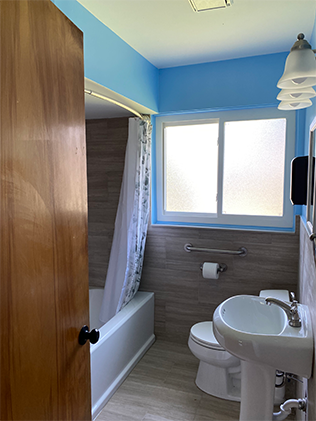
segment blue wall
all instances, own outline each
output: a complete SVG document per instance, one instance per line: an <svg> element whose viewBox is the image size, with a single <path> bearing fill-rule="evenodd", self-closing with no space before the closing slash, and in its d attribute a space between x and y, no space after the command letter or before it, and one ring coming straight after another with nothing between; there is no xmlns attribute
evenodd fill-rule
<svg viewBox="0 0 316 421"><path fill-rule="evenodd" d="M52 0L60 10L84 32L84 50L85 76L90 79L154 111L164 114L200 111L261 107L275 107L279 104L276 98L278 93L277 82L283 73L285 61L289 52L178 67L159 70L138 53L95 17L76 0ZM297 112L296 141L296 156L308 154L309 132L309 126L316 114L316 101L314 98L312 107ZM309 43L316 48L316 23ZM301 207L295 207L295 213L301 213Z"/></svg>
<svg viewBox="0 0 316 421"><path fill-rule="evenodd" d="M52 0L55 4L84 34L84 54L85 76L90 79L154 111L158 111L158 69L132 48L107 27L103 24L79 3L75 0Z"/></svg>
<svg viewBox="0 0 316 421"><path fill-rule="evenodd" d="M276 98L278 93L277 82L283 73L285 61L288 53L274 54L216 62L165 69L159 70L159 112L164 113L182 111L239 108L265 106L277 106L278 102Z"/></svg>
<svg viewBox="0 0 316 421"><path fill-rule="evenodd" d="M159 70L159 110L161 114L171 114L185 112L215 110L268 107L277 107L279 102L276 98L279 92L277 83L283 73L285 62L289 52L259 56L209 63L165 69ZM296 113L296 143L295 152L296 156L304 155L305 119L305 110L301 110ZM295 206L293 214L302 214L302 206ZM153 144L155 144L155 136L153 136ZM288 111L293 113L296 111Z"/></svg>
<svg viewBox="0 0 316 421"><path fill-rule="evenodd" d="M68 16L84 33L84 44L85 76L90 79L120 94L161 114L228 109L277 106L278 102L276 97L279 91L276 85L283 72L285 62L288 52L194 65L163 69L159 70L138 53L96 18L76 0L52 0L60 10ZM305 111L297 112L297 139L296 152L298 156L308 152L308 128L313 118L316 114L316 100L313 100L313 106L307 109L305 119ZM316 28L315 26L310 43L316 46Z"/></svg>
<svg viewBox="0 0 316 421"><path fill-rule="evenodd" d="M178 67L159 70L138 53L95 17L76 0L52 0L60 10L68 16L84 33L84 44L85 76L90 79L120 94L157 112L164 113L200 110L224 109L275 106L279 103L276 99L278 92L276 84L283 71L285 62L288 52L282 53Z"/></svg>

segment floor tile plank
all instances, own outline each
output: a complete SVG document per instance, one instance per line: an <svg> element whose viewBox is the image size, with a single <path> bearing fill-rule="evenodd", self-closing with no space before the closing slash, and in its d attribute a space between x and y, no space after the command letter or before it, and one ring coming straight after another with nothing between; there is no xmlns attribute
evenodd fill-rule
<svg viewBox="0 0 316 421"><path fill-rule="evenodd" d="M199 362L191 353L187 345L157 340L103 409L95 421L230 421L239 420L239 403L218 399L204 393L195 386L195 378Z"/></svg>

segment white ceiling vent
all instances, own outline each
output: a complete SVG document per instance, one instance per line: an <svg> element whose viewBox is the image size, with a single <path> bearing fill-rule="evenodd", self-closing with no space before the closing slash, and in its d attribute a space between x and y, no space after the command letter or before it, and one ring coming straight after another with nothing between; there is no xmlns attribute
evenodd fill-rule
<svg viewBox="0 0 316 421"><path fill-rule="evenodd" d="M232 0L189 0L190 3L194 11L197 12L205 11L210 10L222 8L225 8L232 5Z"/></svg>

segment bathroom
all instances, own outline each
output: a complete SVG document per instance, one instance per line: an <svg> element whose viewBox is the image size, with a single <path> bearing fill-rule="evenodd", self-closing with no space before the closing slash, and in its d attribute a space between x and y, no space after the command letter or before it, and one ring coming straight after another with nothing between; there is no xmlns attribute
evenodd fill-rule
<svg viewBox="0 0 316 421"><path fill-rule="evenodd" d="M190 228L149 225L140 291L155 292L155 334L158 341L187 346L188 336L191 326L199 321L209 320L217 305L232 295L245 294L258 295L262 289L284 289L295 291L301 302L311 305L309 301L311 285L305 286L308 279L314 279L313 273L307 275L306 268L314 269L311 246L303 223L297 214L296 219L295 232L252 231L242 230ZM203 85L206 70L217 76L218 85L223 86L230 74L236 74L240 67L261 73L261 85L268 84L259 91L264 104L269 103L268 92L270 73L265 81L263 74L268 67L273 76L279 66L275 61L276 56L267 56L264 58L254 57L223 63L214 63L204 68L196 66L190 74L181 74L179 69L167 69L160 72L161 103L165 110L193 109L206 108L203 103L210 103L209 97L192 93L191 88L193 73L198 74ZM102 186L90 183L89 188L98 223L102 223L99 210L103 209L104 236L90 234L90 244L93 263L90 256L90 286L103 288L104 277L99 274L105 272L110 251L109 240L109 220L113 221L113 229L115 216L113 201L107 210L106 202L102 202ZM102 132L102 125L111 124L111 136L109 142L115 139L115 149L104 146L104 162L112 162L111 155L113 149L113 159L120 162L120 170L115 175L122 178L124 150L127 130L127 119L121 118L107 123L100 121L88 121L87 127L88 163L89 169L89 140L94 145L93 141L99 139ZM218 281L209 281L202 278L199 266L204 261L217 261L206 254L193 253L187 254L182 247L189 242L201 247L235 249L241 246L248 248L248 255L244 260L237 256L221 256L221 261L229 266L226 273L221 274ZM308 136L309 126L314 116L314 106L306 110L297 112L297 136L305 140L296 145L296 155L303 155L308 153ZM234 107L234 99L227 96L223 100L220 89L213 101L225 106ZM258 100L243 91L242 101L245 106ZM110 178L112 198L114 202L114 174ZM98 165L91 156L91 172ZM116 201L118 201L120 184L116 182ZM300 253L304 244L309 248L309 253ZM104 249L104 254L100 254L100 244ZM316 36L314 28L311 44ZM89 209L91 217L94 211ZM304 209L296 213L305 213ZM309 419L313 419L313 415L309 414ZM182 93L186 86L187 92ZM124 411L121 406L122 416Z"/></svg>
<svg viewBox="0 0 316 421"><path fill-rule="evenodd" d="M187 345L191 326L200 321L210 320L216 307L228 297L241 294L249 294L258 295L261 289L288 289L296 292L299 260L299 226L295 233L284 234L276 233L223 230L207 230L200 228L149 227L140 291L155 292L155 327L156 343L144 361L130 376L131 383L124 383L124 389L119 389L103 410L97 420L124 420L130 412L135 414L128 419L161 420L194 420L193 416L202 421L213 419L214 412L223 417L214 419L238 419L239 404L226 401L222 412L215 405L223 401L214 399L210 401L194 384L198 361L191 355ZM121 184L115 181L116 177L121 179L123 172L124 152L127 136L128 118L122 118L87 120L87 146L88 164L89 208L89 232L90 288L103 288L104 277L99 276L106 271L110 252L109 240L113 234L116 208ZM189 239L194 244L204 247L231 249L238 249L241 245L247 248L249 254L244 258L237 256L220 256L220 260L227 264L228 270L219 276L218 280L203 279L199 266L203 260L212 261L217 260L204 253L186 253L183 246ZM106 184L111 186L111 195L107 195L108 201L104 203L102 196ZM152 392L146 398L132 388L136 386L144 392L146 388ZM98 182L98 170L107 174L105 183ZM110 166L107 170L103 163L115 160L116 164L115 170ZM166 390L162 388L163 381L166 381ZM129 400L129 404L122 403L124 398ZM100 245L104 246L104 254L100 250ZM92 232L95 225L96 233Z"/></svg>
<svg viewBox="0 0 316 421"><path fill-rule="evenodd" d="M306 207L295 205L293 223L290 228L274 232L274 230L220 229L190 227L149 225L140 291L153 292L155 296L155 333L157 341L143 359L150 365L152 353L163 355L164 349L171 359L183 349L183 360L171 360L174 370L169 385L175 397L187 397L181 388L191 388L196 391L193 400L194 408L186 410L187 420L204 421L217 418L218 411L208 404L199 412L197 401L201 400L202 395L195 386L193 373L197 368L197 363L187 347L188 336L192 325L201 321L210 320L216 307L227 298L239 294L257 294L264 289L285 289L295 292L300 302L308 305L315 325L315 269L312 246L306 228ZM96 91L102 93L105 89L142 108L144 114L153 114L152 120L155 132L158 118L165 115L211 112L219 110L276 108L278 102L275 98L278 92L276 84L284 69L284 63L292 44L281 46L277 53L259 53L254 46L251 55L201 64L185 65L159 69L151 64L111 31L82 6L83 2L56 0L53 2L85 33L85 75L87 79L96 81ZM87 120L87 134L89 205L90 284L92 288L103 287L122 175L127 134L128 117L115 117L107 120ZM307 109L290 113L296 117L295 143L295 155L308 155L309 127L316 114L315 99L313 105ZM214 258L208 254L186 253L183 246L187 243L209 248L237 249L244 246L249 253L244 259L237 256L221 256ZM166 400L164 411L156 407L159 415L151 413L149 408L139 414L118 413L119 419L166 420L186 419L185 416L174 415ZM200 264L209 261L224 263L229 267L225 273L221 273L218 280L208 280L201 277ZM316 395L313 376L308 382L308 420L316 419L315 408ZM313 24L304 31L313 48L316 44L315 9L312 2L304 2L304 6L312 5L313 13L309 12ZM94 157L108 165L106 184L100 183L97 161L89 165L89 159ZM108 139L94 156L89 151L89 146L95 147L93 136ZM222 406L222 419L234 419L235 411L228 409L226 401ZM161 369L168 370L168 360L160 359ZM297 397L304 396L306 385L298 388ZM294 40L302 29L294 27ZM139 368L140 379L148 375ZM118 406L131 410L127 402ZM174 405L179 407L179 402L175 398ZM304 419L304 414L298 414L299 419ZM158 392L160 378L156 379ZM107 137L105 125L110 130ZM187 371L179 373L186 365Z"/></svg>
<svg viewBox="0 0 316 421"><path fill-rule="evenodd" d="M160 340L172 344L181 345L187 349L188 336L191 326L200 321L210 320L216 307L227 298L239 294L249 294L258 295L262 289L284 289L295 291L301 302L307 302L309 294L305 286L307 276L305 267L314 268L313 262L304 261L312 254L299 254L303 243L312 248L298 214L296 218L295 232L254 231L222 229L223 230L186 227L174 227L149 225L140 291L155 292L155 333L158 345ZM204 110L218 104L223 108L232 108L237 104L244 106L260 102L265 105L273 101L270 83L271 75L280 74L287 53L262 57L252 57L188 68L165 69L160 71L160 107L166 112L189 111L193 109ZM89 204L89 218L95 219L95 224L89 219L89 230L95 226L95 232L89 231L90 287L103 287L110 250L110 240L113 233L116 205L118 201L123 166L128 124L127 118L123 117L111 120L87 120L87 137ZM228 271L220 275L218 281L204 280L201 275L200 264L204 261L218 261L206 254L186 253L183 246L189 242L201 247L237 249L241 246L247 248L248 254L245 259L235 256L221 256L220 261L228 265ZM229 74L237 74L241 68L250 70L261 84L254 98L250 89L244 88L250 77L248 73L240 75L243 93L237 99L227 95L223 98L221 87L228 83L233 83L236 91L235 81L229 79ZM296 145L296 155L307 155L309 125L313 118L314 106L297 113L297 136L305 140ZM211 93L192 92L193 75L203 84L204 78L211 74L216 76L219 88ZM97 180L97 174L107 170L99 167L101 161L105 164L114 161L118 164L114 168L110 167L107 174L107 187ZM109 413L103 412L104 419L115 419L112 412L113 404L107 406ZM104 129L104 160L100 160L102 147L99 141L103 135ZM98 142L98 153L89 155L89 143L93 149ZM124 409L121 404L117 416L124 417ZM103 198L107 188L108 205ZM315 37L315 29L310 40L312 45ZM297 214L306 212L297 209ZM109 132L109 146L106 140ZM105 126L111 127L107 133ZM202 411L201 420L206 415ZM165 413L164 418L169 419Z"/></svg>

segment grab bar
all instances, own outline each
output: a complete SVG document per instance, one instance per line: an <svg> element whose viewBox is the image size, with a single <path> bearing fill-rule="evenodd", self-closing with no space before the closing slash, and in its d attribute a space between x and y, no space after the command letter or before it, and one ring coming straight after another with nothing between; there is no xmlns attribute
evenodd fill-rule
<svg viewBox="0 0 316 421"><path fill-rule="evenodd" d="M195 247L190 243L186 243L183 249L187 252L197 251L198 252L207 252L221 254L237 255L241 257L245 257L248 253L247 249L244 247L239 248L237 251L225 250L218 249L214 249Z"/></svg>

